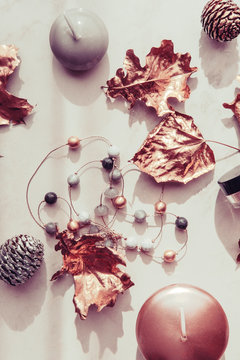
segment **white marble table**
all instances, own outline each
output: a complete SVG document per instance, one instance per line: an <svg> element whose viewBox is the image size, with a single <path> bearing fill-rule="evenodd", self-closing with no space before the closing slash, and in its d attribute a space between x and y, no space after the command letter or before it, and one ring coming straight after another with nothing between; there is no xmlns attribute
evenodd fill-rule
<svg viewBox="0 0 240 360"><path fill-rule="evenodd" d="M216 297L223 307L229 320L230 334L228 347L221 360L237 360L240 356L239 338L240 318L240 273L235 261L240 234L239 211L233 210L218 188L217 180L227 170L238 164L240 155L230 156L234 151L217 145L212 145L217 161L215 170L186 185L168 184L163 195L170 211L189 219L189 242L186 256L177 264L159 265L142 256L128 255L127 270L136 285L118 298L115 307L105 309L99 314L92 308L86 321L81 321L74 311L72 300L74 290L70 275L54 283L49 281L53 273L61 267L61 254L54 251L55 240L49 238L38 228L29 215L25 201L26 183L37 165L49 150L65 142L70 135L87 136L101 134L120 147L122 164L132 157L148 133L156 125L156 116L143 105L139 104L130 112L123 101L109 102L100 88L122 65L126 50L132 48L144 64L145 56L153 46L159 46L162 39L171 39L174 43L176 52L190 52L192 58L191 65L199 67L189 82L192 94L185 104L174 103L177 110L192 116L205 138L221 141L239 147L239 126L229 110L223 108L221 103L233 101L235 89L240 85L236 80L239 64L238 39L226 44L213 43L202 31L200 17L205 1L179 0L103 1L71 0L0 0L0 23L1 43L14 44L18 47L21 64L9 82L8 90L36 105L34 113L26 121L26 125L0 129L0 153L5 157L0 160L1 184L0 190L1 208L1 243L16 234L25 233L33 235L45 242L45 260L39 273L21 288L12 288L3 283L0 284L0 358L5 360L24 359L46 360L109 359L143 359L138 349L135 334L135 324L139 308L153 292L166 285L176 283L186 283L201 287ZM109 32L109 46L107 54L98 66L88 73L74 74L67 71L55 60L51 52L48 39L50 27L56 16L65 9L79 6L94 11L103 19ZM34 207L40 201L46 192L54 190L59 194L66 190L65 179L77 165L93 158L104 156L105 147L101 144L92 145L69 157L63 152L47 162L35 180L31 189L31 201ZM133 174L127 178L126 195L132 207L144 207L149 213L159 195L160 186L147 176ZM82 175L79 205L92 212L104 183L97 171L95 176ZM172 227L164 229L162 249L167 248L175 235ZM129 224L117 222L115 229L126 234L135 235L135 229ZM60 211L60 218L65 219L64 213ZM100 181L95 185L97 175Z"/></svg>

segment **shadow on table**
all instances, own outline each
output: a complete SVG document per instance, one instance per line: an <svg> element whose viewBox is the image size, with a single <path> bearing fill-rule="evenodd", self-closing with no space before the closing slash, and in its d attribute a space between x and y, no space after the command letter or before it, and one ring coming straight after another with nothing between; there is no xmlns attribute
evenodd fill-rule
<svg viewBox="0 0 240 360"><path fill-rule="evenodd" d="M234 209L229 202L221 190L220 189L216 200L215 211L215 225L217 233L219 238L222 242L225 248L229 254L235 262L237 256L240 251L238 245L238 241L240 237L240 225L239 221L240 213L240 209Z"/></svg>
<svg viewBox="0 0 240 360"><path fill-rule="evenodd" d="M172 203L183 204L190 198L203 190L213 179L214 171L210 171L210 172L199 177L195 179L184 185L184 184L170 182L165 184L164 187L163 201L164 201L168 204ZM162 189L162 184L155 181L153 177L143 173L141 173L136 181L134 191L132 197L128 200L133 203L137 197L142 203L150 204L150 203L154 204L160 197ZM184 210L179 209L178 215L184 214Z"/></svg>
<svg viewBox="0 0 240 360"><path fill-rule="evenodd" d="M46 276L46 266L44 261L40 268L30 280L24 284L17 287L9 285L1 281L0 288L1 295L0 298L0 315L3 320L12 330L17 331L21 331L25 329L33 322L35 318L40 312L45 297L47 285Z"/></svg>
<svg viewBox="0 0 240 360"><path fill-rule="evenodd" d="M239 56L237 46L237 40L235 39L230 42L223 42L223 43L215 41L209 38L202 29L201 36L199 42L199 55L201 59L201 65L205 75L207 77L209 84L216 88L222 88L227 86L231 84L236 77L238 73L238 64Z"/></svg>
<svg viewBox="0 0 240 360"><path fill-rule="evenodd" d="M84 353L89 353L89 342L91 333L95 333L99 340L99 354L98 359L104 358L104 352L107 348L111 350L111 352L115 354L117 351L117 344L118 338L124 337L123 326L123 312L132 311L131 302L131 295L128 289L124 294L118 296L116 303L113 308L105 307L101 312L97 313L95 307L90 307L87 319L83 321L77 315L75 322L77 333L78 340L80 341Z"/></svg>
<svg viewBox="0 0 240 360"><path fill-rule="evenodd" d="M108 78L109 72L109 62L108 57L106 54L104 57L94 68L87 71L72 71L65 68L53 57L52 64L52 69L55 80L58 87L63 96L67 99L72 103L76 105L87 106L94 102L104 91L100 87L105 85Z"/></svg>

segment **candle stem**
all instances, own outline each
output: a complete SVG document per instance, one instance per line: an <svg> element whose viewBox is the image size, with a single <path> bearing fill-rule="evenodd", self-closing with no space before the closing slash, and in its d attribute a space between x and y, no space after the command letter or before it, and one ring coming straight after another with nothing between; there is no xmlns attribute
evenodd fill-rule
<svg viewBox="0 0 240 360"><path fill-rule="evenodd" d="M74 29L74 24L71 18L72 17L68 15L67 12L64 12L64 17L68 25L70 30L71 30L73 38L77 41L78 40L81 38L81 35L77 33L76 29Z"/></svg>
<svg viewBox="0 0 240 360"><path fill-rule="evenodd" d="M183 342L187 341L186 325L186 322L185 315L183 307L180 307L181 323L181 341Z"/></svg>

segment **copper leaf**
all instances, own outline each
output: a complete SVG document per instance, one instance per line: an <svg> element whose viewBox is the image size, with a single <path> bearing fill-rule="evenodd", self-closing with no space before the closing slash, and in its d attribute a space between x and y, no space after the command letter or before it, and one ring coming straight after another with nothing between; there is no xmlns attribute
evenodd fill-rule
<svg viewBox="0 0 240 360"><path fill-rule="evenodd" d="M33 106L28 103L27 100L14 96L5 89L9 75L11 75L17 66L19 65L20 61L17 57L17 48L12 45L0 45L0 125L9 125L11 120L15 124L19 124L24 122L23 118L32 112Z"/></svg>
<svg viewBox="0 0 240 360"><path fill-rule="evenodd" d="M75 292L73 300L76 312L79 314L81 319L86 319L90 305L96 305L99 312L106 306L114 306L118 294L123 292L134 284L128 275L120 270L117 265L126 265L122 255L117 251L104 245L106 239L106 235L98 234L86 234L77 239L68 231L64 231L58 235L59 242L56 246L56 250L61 250L63 257L63 265L60 271L53 275L52 280L54 280L65 273L69 273L73 276L75 285ZM120 239L120 236L109 233L107 239L114 242Z"/></svg>
<svg viewBox="0 0 240 360"><path fill-rule="evenodd" d="M176 98L181 102L185 101L190 95L190 90L187 84L187 80L193 72L197 71L196 67L190 67L191 57L189 53L184 54L174 53L172 40L163 40L159 48L153 47L146 57L146 65L142 67L138 58L132 49L127 50L124 62L124 66L126 73L123 68L118 69L115 77L107 81L107 90L106 94L110 97L115 98L119 96L125 98L130 104L131 109L137 100L141 100L145 102L147 106L155 108L158 116L161 116L172 111L172 107L168 103L168 98L172 97Z"/></svg>
<svg viewBox="0 0 240 360"><path fill-rule="evenodd" d="M223 106L224 108L231 109L236 117L239 123L240 123L240 94L237 94L234 101L233 102L228 104L229 103L224 103Z"/></svg>
<svg viewBox="0 0 240 360"><path fill-rule="evenodd" d="M206 143L197 127L194 123L192 117L177 112L172 114L167 114L159 124L151 131L141 147L135 155L132 160L139 168L142 171L154 177L157 182L168 182L172 181L182 183L186 183L213 169L215 165L215 160L213 152Z"/></svg>

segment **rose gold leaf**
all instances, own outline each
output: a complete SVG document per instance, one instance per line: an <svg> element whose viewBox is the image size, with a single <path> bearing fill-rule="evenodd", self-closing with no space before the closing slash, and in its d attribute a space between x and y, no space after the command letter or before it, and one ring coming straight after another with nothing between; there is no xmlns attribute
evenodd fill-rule
<svg viewBox="0 0 240 360"><path fill-rule="evenodd" d="M115 98L119 96L125 98L130 104L130 109L135 104L136 100L142 100L147 106L155 108L158 116L174 111L168 102L169 97L177 98L181 102L185 101L190 95L190 90L186 82L193 72L197 71L196 67L190 67L191 57L189 53L183 54L173 52L173 43L169 40L163 40L159 48L153 47L146 57L146 65L142 67L138 58L131 49L126 52L126 56L124 62L125 73L123 68L117 70L115 77L107 81L108 88L106 94L110 97Z"/></svg>
<svg viewBox="0 0 240 360"><path fill-rule="evenodd" d="M9 75L11 75L16 67L19 65L20 61L17 57L17 48L12 45L0 45L0 125L9 125L11 120L14 125L24 123L24 117L30 114L33 108L25 99L14 96L5 89Z"/></svg>
<svg viewBox="0 0 240 360"><path fill-rule="evenodd" d="M33 106L28 103L26 99L20 98L13 95L1 88L0 89L0 125L5 125L9 124L10 120L11 120L13 124L17 124L24 123L24 117L30 114L33 108Z"/></svg>
<svg viewBox="0 0 240 360"><path fill-rule="evenodd" d="M73 276L75 285L75 292L73 300L76 312L79 314L81 319L86 319L90 305L96 305L99 312L106 306L114 306L118 294L123 292L134 284L128 275L120 270L116 265L126 265L122 255L113 249L104 246L105 236L98 234L94 235L90 234L82 235L77 241L70 232L65 231L56 237L60 240L56 247L56 250L61 250L63 257L63 264L62 269L53 275L52 280L56 279L60 276L67 272ZM107 233L108 239L115 241L116 239L112 233ZM119 238L121 236L115 235Z"/></svg>
<svg viewBox="0 0 240 360"><path fill-rule="evenodd" d="M238 95L236 96L234 101L233 102L228 104L229 103L224 103L223 106L224 108L231 109L236 117L239 123L240 123L240 94L236 94Z"/></svg>
<svg viewBox="0 0 240 360"><path fill-rule="evenodd" d="M139 168L142 171L154 177L157 182L169 182L171 181L183 183L185 184L195 178L214 169L215 163L214 155L212 150L206 143L197 127L194 123L192 117L177 112L175 113L166 115L162 121L150 132L147 138L132 160Z"/></svg>

